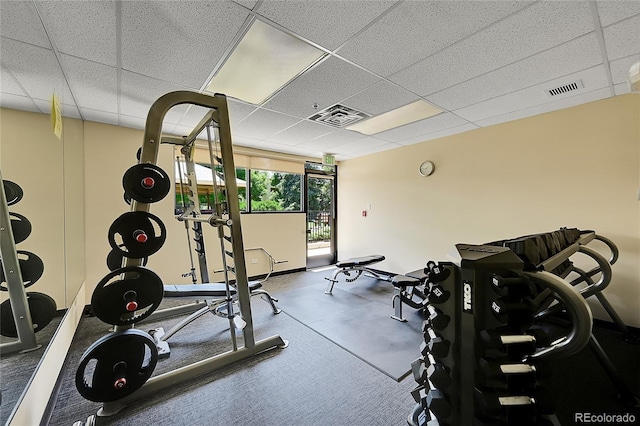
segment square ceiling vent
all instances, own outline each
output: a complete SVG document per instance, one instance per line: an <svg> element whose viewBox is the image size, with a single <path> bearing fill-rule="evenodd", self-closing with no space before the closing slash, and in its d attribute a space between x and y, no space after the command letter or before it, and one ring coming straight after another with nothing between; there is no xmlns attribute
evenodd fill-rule
<svg viewBox="0 0 640 426"><path fill-rule="evenodd" d="M343 128L364 119L372 117L371 115L340 104L335 104L316 113L308 118L309 120L328 125L337 128Z"/></svg>

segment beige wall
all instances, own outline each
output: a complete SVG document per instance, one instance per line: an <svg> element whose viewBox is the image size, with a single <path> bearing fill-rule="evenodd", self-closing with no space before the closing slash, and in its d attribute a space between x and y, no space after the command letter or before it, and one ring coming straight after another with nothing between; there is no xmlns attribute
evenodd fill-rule
<svg viewBox="0 0 640 426"><path fill-rule="evenodd" d="M22 187L24 194L23 200L9 208L10 212L18 213L26 217L32 225L32 233L27 239L16 246L18 250L31 251L44 261L44 273L40 280L26 290L44 293L55 299L58 309L66 308L73 299L84 279L82 234L75 231L67 246L65 242L65 228L71 220L82 228L83 207L82 176L82 121L66 118L63 122L63 140L58 139L53 133L49 115L6 109L0 109L0 163L3 179L14 181ZM65 198L65 185L74 192L69 198ZM67 273L70 279L70 294L67 295L66 284ZM72 269L65 271L66 261L74 263ZM3 291L0 296L4 301L9 295ZM68 248L72 257L65 256Z"/></svg>
<svg viewBox="0 0 640 426"><path fill-rule="evenodd" d="M86 193L86 223L85 230L86 254L87 303L89 303L93 289L108 272L105 260L110 248L107 238L108 229L116 218L130 209L123 199L122 177L126 170L137 162L135 155L144 138L142 131L86 121L84 154ZM245 248L263 247L278 260L288 260L283 264L277 265L276 271L304 268L306 264L305 249L306 239L304 214L250 214L241 216ZM165 283L190 283L190 278L181 277L190 270L189 253L185 226L174 218L174 195L172 191L165 199L151 206L150 212L160 218L167 228L167 239L161 250L150 257L148 267L159 275ZM211 272L221 267L220 246L216 230L205 224L204 232L210 280L217 280L222 277ZM267 259L259 253L248 253L247 260L249 275L265 274L268 270ZM172 171L175 155L173 146L164 145L159 148L158 164L166 171ZM208 162L208 157L199 159ZM256 259L256 264L251 263L251 259Z"/></svg>
<svg viewBox="0 0 640 426"><path fill-rule="evenodd" d="M614 241L620 249L620 259L614 266L614 280L604 294L628 324L640 327L640 232L638 192L640 169L640 103L638 94L612 98L568 109L464 133L343 162L339 166L338 218L338 245L340 258L378 253L388 258L379 268L401 273L421 268L427 260L445 260L456 243L480 243L532 233L551 231L563 226L594 230ZM421 177L417 172L420 162L434 160L437 171L430 177ZM595 317L606 319L606 315L597 304L592 303ZM361 214L370 204L371 209L365 218Z"/></svg>

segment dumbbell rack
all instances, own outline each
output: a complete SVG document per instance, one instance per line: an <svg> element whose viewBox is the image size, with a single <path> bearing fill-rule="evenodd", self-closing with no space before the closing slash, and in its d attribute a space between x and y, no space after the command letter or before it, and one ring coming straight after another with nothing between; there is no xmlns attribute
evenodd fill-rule
<svg viewBox="0 0 640 426"><path fill-rule="evenodd" d="M591 314L583 298L567 283L545 272L525 272L522 260L506 247L458 244L452 257L454 262L443 262L435 267L426 268L429 305L424 310L425 320L423 326L425 340L421 347L422 356L411 365L418 385L412 393L417 405L406 421L411 425L427 426L462 425L537 425L554 424L553 405L543 391L544 379L539 373L544 371L544 358L552 354L570 354L580 349L588 342L591 329ZM574 328L568 337L550 347L543 332L531 328L536 307L535 283L559 293L572 315ZM437 297L444 292L448 297Z"/></svg>
<svg viewBox="0 0 640 426"><path fill-rule="evenodd" d="M5 354L14 352L35 350L41 347L37 344L30 311L24 286L15 244L4 186L0 187L1 198L0 203L0 255L4 271L5 271L11 306L18 336L17 340L0 344L0 353ZM2 176L0 171L0 183L2 180Z"/></svg>

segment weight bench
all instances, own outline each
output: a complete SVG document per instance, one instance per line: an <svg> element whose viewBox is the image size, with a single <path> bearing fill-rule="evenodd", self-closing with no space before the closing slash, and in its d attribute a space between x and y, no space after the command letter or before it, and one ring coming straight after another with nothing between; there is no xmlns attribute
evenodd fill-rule
<svg viewBox="0 0 640 426"><path fill-rule="evenodd" d="M164 285L164 298L170 298L205 299L223 299L227 296L225 283L207 283L205 284L177 285ZM271 306L274 314L279 314L281 311L275 304L278 300L273 297L266 291L262 289L262 281L249 281L250 296L261 295ZM236 295L237 291L235 287L230 286L229 290L232 297Z"/></svg>
<svg viewBox="0 0 640 426"><path fill-rule="evenodd" d="M149 333L155 342L160 360L170 356L170 348L167 340L187 325L209 312L222 317L229 317L225 310L228 309L227 300L227 289L225 283L206 283L202 284L178 285L164 285L164 298L179 298L201 300L205 300L207 304L178 323L166 332L162 327L150 330ZM270 303L272 310L274 314L278 314L282 311L275 304L278 300L273 297L266 291L261 289L263 281L249 281L250 296L261 295L263 299ZM238 316L233 317L237 327L242 329L247 324ZM237 293L237 289L230 285L229 290L233 302Z"/></svg>
<svg viewBox="0 0 640 426"><path fill-rule="evenodd" d="M340 274L345 274L347 282L352 282L356 280L365 272L365 275L380 280L391 281L396 274L390 274L368 268L368 266L385 260L385 256L379 255L370 255L366 256L353 258L338 262L334 265L338 268L333 274L331 278L324 277L331 283L329 283L325 292L327 294L332 294L333 287L338 282L337 277ZM355 276L351 277L354 272Z"/></svg>

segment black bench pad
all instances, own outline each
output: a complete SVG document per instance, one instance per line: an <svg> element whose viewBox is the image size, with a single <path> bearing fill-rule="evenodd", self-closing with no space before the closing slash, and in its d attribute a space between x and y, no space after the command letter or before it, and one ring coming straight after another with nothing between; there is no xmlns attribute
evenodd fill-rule
<svg viewBox="0 0 640 426"><path fill-rule="evenodd" d="M218 298L222 298L226 297L226 287L224 283L208 283L204 284L176 285L164 285L164 297L171 298L192 298L196 297L205 298L209 297ZM258 289L262 287L261 281L252 281L248 283L250 291ZM234 287L230 287L230 291L231 295L235 295L237 291Z"/></svg>
<svg viewBox="0 0 640 426"><path fill-rule="evenodd" d="M403 275L395 275L391 281L391 282L394 287L402 288L406 288L408 286L415 286L420 284L420 280L416 278L410 277Z"/></svg>
<svg viewBox="0 0 640 426"><path fill-rule="evenodd" d="M344 268L358 266L364 266L380 262L385 260L385 256L379 255L369 255L367 256L353 258L342 261L336 263L336 267L340 268Z"/></svg>

